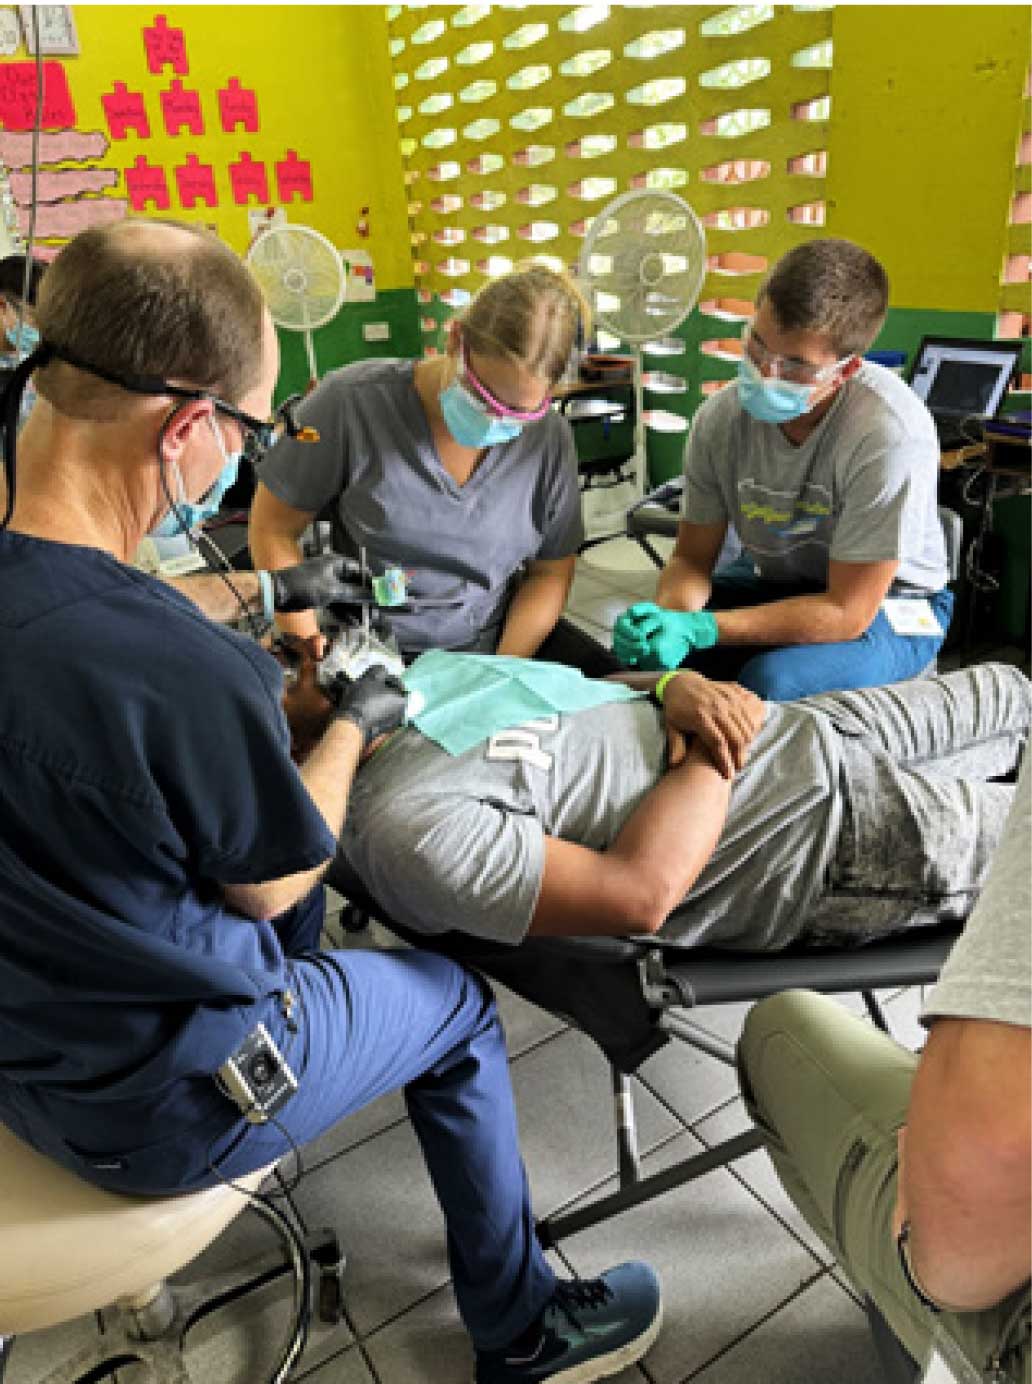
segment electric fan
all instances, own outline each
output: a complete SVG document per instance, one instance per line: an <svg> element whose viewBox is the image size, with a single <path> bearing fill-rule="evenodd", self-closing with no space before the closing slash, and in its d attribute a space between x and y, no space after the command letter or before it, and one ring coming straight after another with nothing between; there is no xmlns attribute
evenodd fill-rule
<svg viewBox="0 0 1032 1384"><path fill-rule="evenodd" d="M327 238L309 227L287 224L266 229L251 246L245 258L262 291L274 323L284 329L303 332L311 384L318 379L312 332L332 319L344 301L346 290L346 276L340 254Z"/></svg>
<svg viewBox="0 0 1032 1384"><path fill-rule="evenodd" d="M705 234L697 216L685 201L671 192L642 190L619 195L599 213L588 229L576 274L587 296L596 322L634 349L635 428L635 490L637 499L647 492L647 470L642 377L642 344L670 335L695 306L706 272Z"/></svg>

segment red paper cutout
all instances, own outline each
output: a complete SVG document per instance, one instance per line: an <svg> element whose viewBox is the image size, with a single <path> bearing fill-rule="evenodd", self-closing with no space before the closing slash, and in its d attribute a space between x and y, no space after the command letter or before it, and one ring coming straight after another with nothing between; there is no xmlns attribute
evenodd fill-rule
<svg viewBox="0 0 1032 1384"><path fill-rule="evenodd" d="M279 200L284 203L290 202L296 193L303 201L311 201L313 196L311 166L308 161L298 160L295 150L288 150L285 159L275 164Z"/></svg>
<svg viewBox="0 0 1032 1384"><path fill-rule="evenodd" d="M31 130L35 123L37 81L34 62L2 62L0 66L0 121L6 131ZM45 128L70 127L76 125L76 115L64 68L59 62L45 61L43 65L43 109L41 125Z"/></svg>
<svg viewBox="0 0 1032 1384"><path fill-rule="evenodd" d="M148 202L153 201L157 210L167 210L170 205L170 200L164 168L149 163L143 154L137 156L132 167L125 170L125 180L133 211L145 211Z"/></svg>
<svg viewBox="0 0 1032 1384"><path fill-rule="evenodd" d="M189 71L182 29L173 29L168 26L165 15L160 14L155 17L153 26L142 30L149 72L153 74L160 74L166 65L171 65L178 76L186 75Z"/></svg>
<svg viewBox="0 0 1032 1384"><path fill-rule="evenodd" d="M124 139L129 129L142 138L148 138L150 134L149 123L145 108L143 94L139 92L129 92L124 82L116 81L111 92L102 95L102 103L112 139Z"/></svg>
<svg viewBox="0 0 1032 1384"><path fill-rule="evenodd" d="M186 163L174 169L180 204L187 209L193 208L198 200L203 200L210 208L218 205L213 166L200 164L197 154L190 153L186 157Z"/></svg>
<svg viewBox="0 0 1032 1384"><path fill-rule="evenodd" d="M161 104L166 132L170 136L177 135L184 125L195 136L204 135L204 123L201 109L199 92L195 90L185 90L177 77L172 82L168 90L161 93Z"/></svg>
<svg viewBox="0 0 1032 1384"><path fill-rule="evenodd" d="M231 77L227 87L219 91L218 98L222 127L225 132L232 133L239 123L247 132L254 133L258 131L259 124L256 95L253 90L241 87L238 77Z"/></svg>
<svg viewBox="0 0 1032 1384"><path fill-rule="evenodd" d="M246 205L252 197L256 197L260 205L268 204L268 182L265 165L252 159L249 153L243 152L238 162L229 164L229 171L234 201L239 205Z"/></svg>

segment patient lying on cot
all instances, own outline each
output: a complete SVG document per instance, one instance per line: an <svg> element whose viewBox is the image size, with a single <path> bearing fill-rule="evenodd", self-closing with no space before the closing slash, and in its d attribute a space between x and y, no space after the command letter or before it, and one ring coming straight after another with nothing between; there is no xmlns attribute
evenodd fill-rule
<svg viewBox="0 0 1032 1384"><path fill-rule="evenodd" d="M511 945L530 935L656 934L682 944L772 951L799 940L838 946L913 926L966 917L979 893L1014 789L988 780L1013 774L1032 720L1032 686L1016 668L990 664L886 688L820 695L795 704L765 704L743 689L681 672L665 681L662 706L617 684L592 682L569 670L550 682L547 664L435 652L415 661L404 678L426 698L424 715L387 739L359 771L339 849L376 901L399 923L429 935L456 929ZM654 686L656 678L638 674L636 687Z"/></svg>

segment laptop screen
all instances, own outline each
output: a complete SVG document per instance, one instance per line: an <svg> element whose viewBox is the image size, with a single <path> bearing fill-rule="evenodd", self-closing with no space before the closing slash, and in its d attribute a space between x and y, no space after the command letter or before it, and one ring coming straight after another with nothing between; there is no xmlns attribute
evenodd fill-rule
<svg viewBox="0 0 1032 1384"><path fill-rule="evenodd" d="M970 416L989 418L995 415L1003 400L1020 352L1020 344L954 340L942 338L924 338L911 373L911 386L933 414L960 419Z"/></svg>

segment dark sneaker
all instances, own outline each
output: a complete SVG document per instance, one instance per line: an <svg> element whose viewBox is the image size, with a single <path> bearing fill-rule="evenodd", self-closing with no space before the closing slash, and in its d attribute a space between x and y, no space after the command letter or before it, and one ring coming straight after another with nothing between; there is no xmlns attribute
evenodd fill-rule
<svg viewBox="0 0 1032 1384"><path fill-rule="evenodd" d="M560 1282L536 1325L504 1350L477 1352L476 1384L535 1384L545 1380L553 1384L588 1384L619 1372L642 1357L658 1335L662 1316L660 1286L654 1271L645 1263L629 1262L613 1268L597 1279Z"/></svg>

